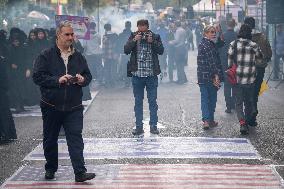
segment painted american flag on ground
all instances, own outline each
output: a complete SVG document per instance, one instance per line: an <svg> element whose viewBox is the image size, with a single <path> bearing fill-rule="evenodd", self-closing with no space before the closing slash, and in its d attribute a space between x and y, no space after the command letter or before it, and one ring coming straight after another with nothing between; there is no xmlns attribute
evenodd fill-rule
<svg viewBox="0 0 284 189"><path fill-rule="evenodd" d="M42 188L63 188L82 189L86 188L101 189L136 189L140 188L155 189L235 189L284 189L282 181L272 167L264 165L225 164L140 164L110 164L106 165L88 166L88 171L93 171L98 175L95 179L89 182L83 183L75 183L74 178L73 171L71 166L60 166L58 171L56 174L56 180L50 181L45 181L43 165L31 166L27 166L22 168L17 172L7 181L3 184L3 188L39 189Z"/></svg>

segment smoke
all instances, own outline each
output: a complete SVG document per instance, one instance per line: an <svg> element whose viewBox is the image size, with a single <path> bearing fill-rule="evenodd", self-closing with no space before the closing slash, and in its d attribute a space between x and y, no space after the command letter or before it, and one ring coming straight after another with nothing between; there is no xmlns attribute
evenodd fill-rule
<svg viewBox="0 0 284 189"><path fill-rule="evenodd" d="M131 28L133 31L136 30L136 22L140 19L147 19L151 20L153 16L148 13L144 12L125 12L123 11L125 10L116 8L117 7L107 6L109 7L100 8L99 12L100 24L100 33L101 33L105 32L103 28L104 24L109 23L112 25L112 31L116 33L121 33L124 28L125 22L129 20L132 24L132 28ZM98 13L97 11L93 13L90 15L91 19L97 23L98 17Z"/></svg>
<svg viewBox="0 0 284 189"><path fill-rule="evenodd" d="M49 6L45 4L37 5L33 3L26 1L18 1L6 7L2 23L4 19L8 22L8 28L14 27L18 27L23 30L27 33L32 29L36 27L40 27L49 29L55 27L55 22L54 18L56 6L55 8L54 5ZM98 25L98 18L99 16L100 24L99 28L101 34L104 33L104 27L103 29L104 24L109 23L112 25L112 32L119 33L123 31L124 27L126 21L131 21L132 25L132 31L136 30L136 22L140 19L149 19L151 28L151 22L154 16L142 11L131 11L133 12L126 11L128 5L125 5L125 9L117 8L116 6L112 6L100 7L98 16L98 10L95 11L88 16L93 21ZM31 18L27 18L28 13L34 10L41 12L47 15L50 19L50 21ZM151 6L147 4L146 8ZM74 8L73 6L68 8ZM0 27L4 29L4 26Z"/></svg>

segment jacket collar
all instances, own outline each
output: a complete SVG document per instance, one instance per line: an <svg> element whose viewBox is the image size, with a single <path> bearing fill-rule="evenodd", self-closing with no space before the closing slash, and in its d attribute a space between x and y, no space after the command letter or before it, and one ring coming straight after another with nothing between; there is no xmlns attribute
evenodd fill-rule
<svg viewBox="0 0 284 189"><path fill-rule="evenodd" d="M57 54L60 55L61 55L61 50L57 45L56 43L54 46L54 47L56 51ZM71 53L72 56L76 51L76 50L73 46L72 44L69 49Z"/></svg>

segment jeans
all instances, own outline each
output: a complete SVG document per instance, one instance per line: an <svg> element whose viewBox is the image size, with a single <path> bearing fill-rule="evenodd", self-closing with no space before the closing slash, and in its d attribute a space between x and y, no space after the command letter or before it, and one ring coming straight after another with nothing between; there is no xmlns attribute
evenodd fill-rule
<svg viewBox="0 0 284 189"><path fill-rule="evenodd" d="M255 84L237 84L235 87L236 105L236 109L238 120L240 121L242 120L247 122L251 120L252 117L256 114L256 110L254 104L254 98L255 88Z"/></svg>
<svg viewBox="0 0 284 189"><path fill-rule="evenodd" d="M144 90L145 86L146 88L148 101L149 105L150 117L149 125L152 127L157 125L158 119L157 112L158 108L157 101L157 96L158 78L157 76L145 77L139 77L133 76L132 78L133 92L135 100L135 104L134 109L136 121L136 128L139 127L143 127L143 108Z"/></svg>
<svg viewBox="0 0 284 189"><path fill-rule="evenodd" d="M83 154L84 145L82 136L83 122L83 108L78 109L71 111L65 112L52 109L48 108L41 107L43 123L43 132L44 136L43 139L43 143L44 155L46 159L45 170L47 171L56 172L58 168L58 137L61 126L64 128L67 142L68 149L71 161L74 171L75 175L81 173L86 172L85 164Z"/></svg>
<svg viewBox="0 0 284 189"><path fill-rule="evenodd" d="M204 84L199 84L201 96L201 102L202 120L205 121L214 121L214 115L216 106L217 98L217 88L211 83L208 83Z"/></svg>

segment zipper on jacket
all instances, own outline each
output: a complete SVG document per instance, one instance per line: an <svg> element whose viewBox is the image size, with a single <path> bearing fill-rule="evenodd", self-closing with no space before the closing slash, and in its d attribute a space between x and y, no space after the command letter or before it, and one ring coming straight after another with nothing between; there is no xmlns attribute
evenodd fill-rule
<svg viewBox="0 0 284 189"><path fill-rule="evenodd" d="M64 98L63 103L64 101L63 106L63 111L65 111L65 104L67 93L67 87L65 85L64 94Z"/></svg>

